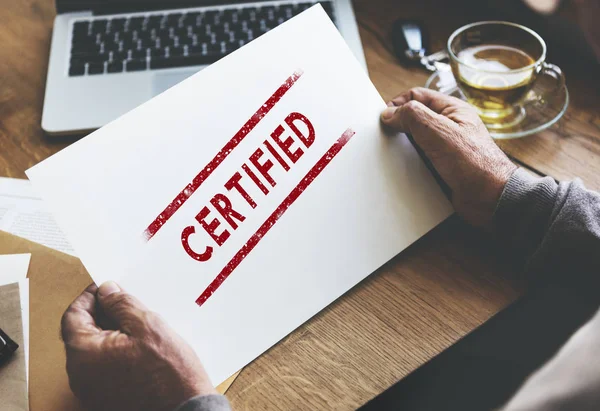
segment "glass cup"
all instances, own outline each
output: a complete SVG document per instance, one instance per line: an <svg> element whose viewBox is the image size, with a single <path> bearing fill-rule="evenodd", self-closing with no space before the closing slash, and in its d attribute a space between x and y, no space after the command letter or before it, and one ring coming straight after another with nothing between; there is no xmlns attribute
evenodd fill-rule
<svg viewBox="0 0 600 411"><path fill-rule="evenodd" d="M545 62L546 54L546 45L543 39L531 29L514 23L498 21L485 21L469 24L457 30L448 38L447 49L451 67L458 86L467 99L475 108L485 124L490 129L500 129L515 126L525 118L526 114L523 106L532 101L540 101L564 87L565 79L559 67ZM556 87L546 91L546 95L531 95L530 91L539 76L552 76Z"/></svg>

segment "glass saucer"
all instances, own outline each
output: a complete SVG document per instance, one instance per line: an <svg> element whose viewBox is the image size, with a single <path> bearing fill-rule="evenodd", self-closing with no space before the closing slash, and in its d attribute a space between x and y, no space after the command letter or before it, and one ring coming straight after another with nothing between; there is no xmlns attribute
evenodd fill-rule
<svg viewBox="0 0 600 411"><path fill-rule="evenodd" d="M564 114L567 109L569 102L569 95L566 86L552 93L548 93L548 90L552 90L556 83L548 76L540 76L536 81L532 89L528 93L525 99L523 106L525 113L525 118L516 125L500 129L490 129L490 135L496 139L511 139L523 137L537 133L555 124ZM459 98L466 101L466 98L457 86L451 71L442 70L433 73L427 81L425 87L431 89ZM548 96L547 98L542 98L542 94Z"/></svg>

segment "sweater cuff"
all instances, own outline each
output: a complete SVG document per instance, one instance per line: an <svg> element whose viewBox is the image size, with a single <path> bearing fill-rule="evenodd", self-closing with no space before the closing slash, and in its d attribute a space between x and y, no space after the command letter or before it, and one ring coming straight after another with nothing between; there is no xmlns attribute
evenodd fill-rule
<svg viewBox="0 0 600 411"><path fill-rule="evenodd" d="M216 394L209 395L205 395L199 396L192 398L184 403L178 407L175 411L231 411L229 403L226 397L222 395Z"/></svg>
<svg viewBox="0 0 600 411"><path fill-rule="evenodd" d="M520 168L513 173L506 185L497 205L494 216L494 227L501 241L511 245L521 258L530 257L540 244L547 230L556 200L558 187L557 183L550 177L541 178L533 176L526 171Z"/></svg>

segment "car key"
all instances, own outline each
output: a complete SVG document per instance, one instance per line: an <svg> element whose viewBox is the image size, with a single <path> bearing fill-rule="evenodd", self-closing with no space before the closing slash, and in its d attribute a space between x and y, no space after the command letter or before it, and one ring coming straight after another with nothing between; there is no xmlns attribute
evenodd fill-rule
<svg viewBox="0 0 600 411"><path fill-rule="evenodd" d="M426 56L427 51L429 47L429 38L422 24L415 21L400 19L393 24L392 31L392 44L397 58L405 65L420 65L422 58Z"/></svg>

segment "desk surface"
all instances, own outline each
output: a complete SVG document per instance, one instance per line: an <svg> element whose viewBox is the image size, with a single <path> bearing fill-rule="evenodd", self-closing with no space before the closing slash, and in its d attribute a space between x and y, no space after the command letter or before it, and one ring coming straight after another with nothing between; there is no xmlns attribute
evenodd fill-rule
<svg viewBox="0 0 600 411"><path fill-rule="evenodd" d="M236 410L269 409L351 409L365 402L453 343L518 297L524 284L500 249L486 234L476 231L453 217L434 230L248 366L233 384L228 395ZM40 123L50 38L54 14L54 0L0 0L0 171L0 175L24 179L24 171L72 142L48 139L40 129ZM589 188L600 189L600 97L598 80L593 77L594 68L574 63L567 46L549 44L557 50L552 59L563 67L571 94L571 104L564 119L550 129L525 139L501 142L500 146L518 163L536 173L562 179L581 177ZM384 98L389 100L396 92L425 83L427 72L399 67L392 54L389 32L392 22L398 18L415 18L425 22L430 30L434 50L440 49L453 29L465 23L491 18L489 8L477 11L471 6L450 11L444 0L356 0L355 7L372 80Z"/></svg>

